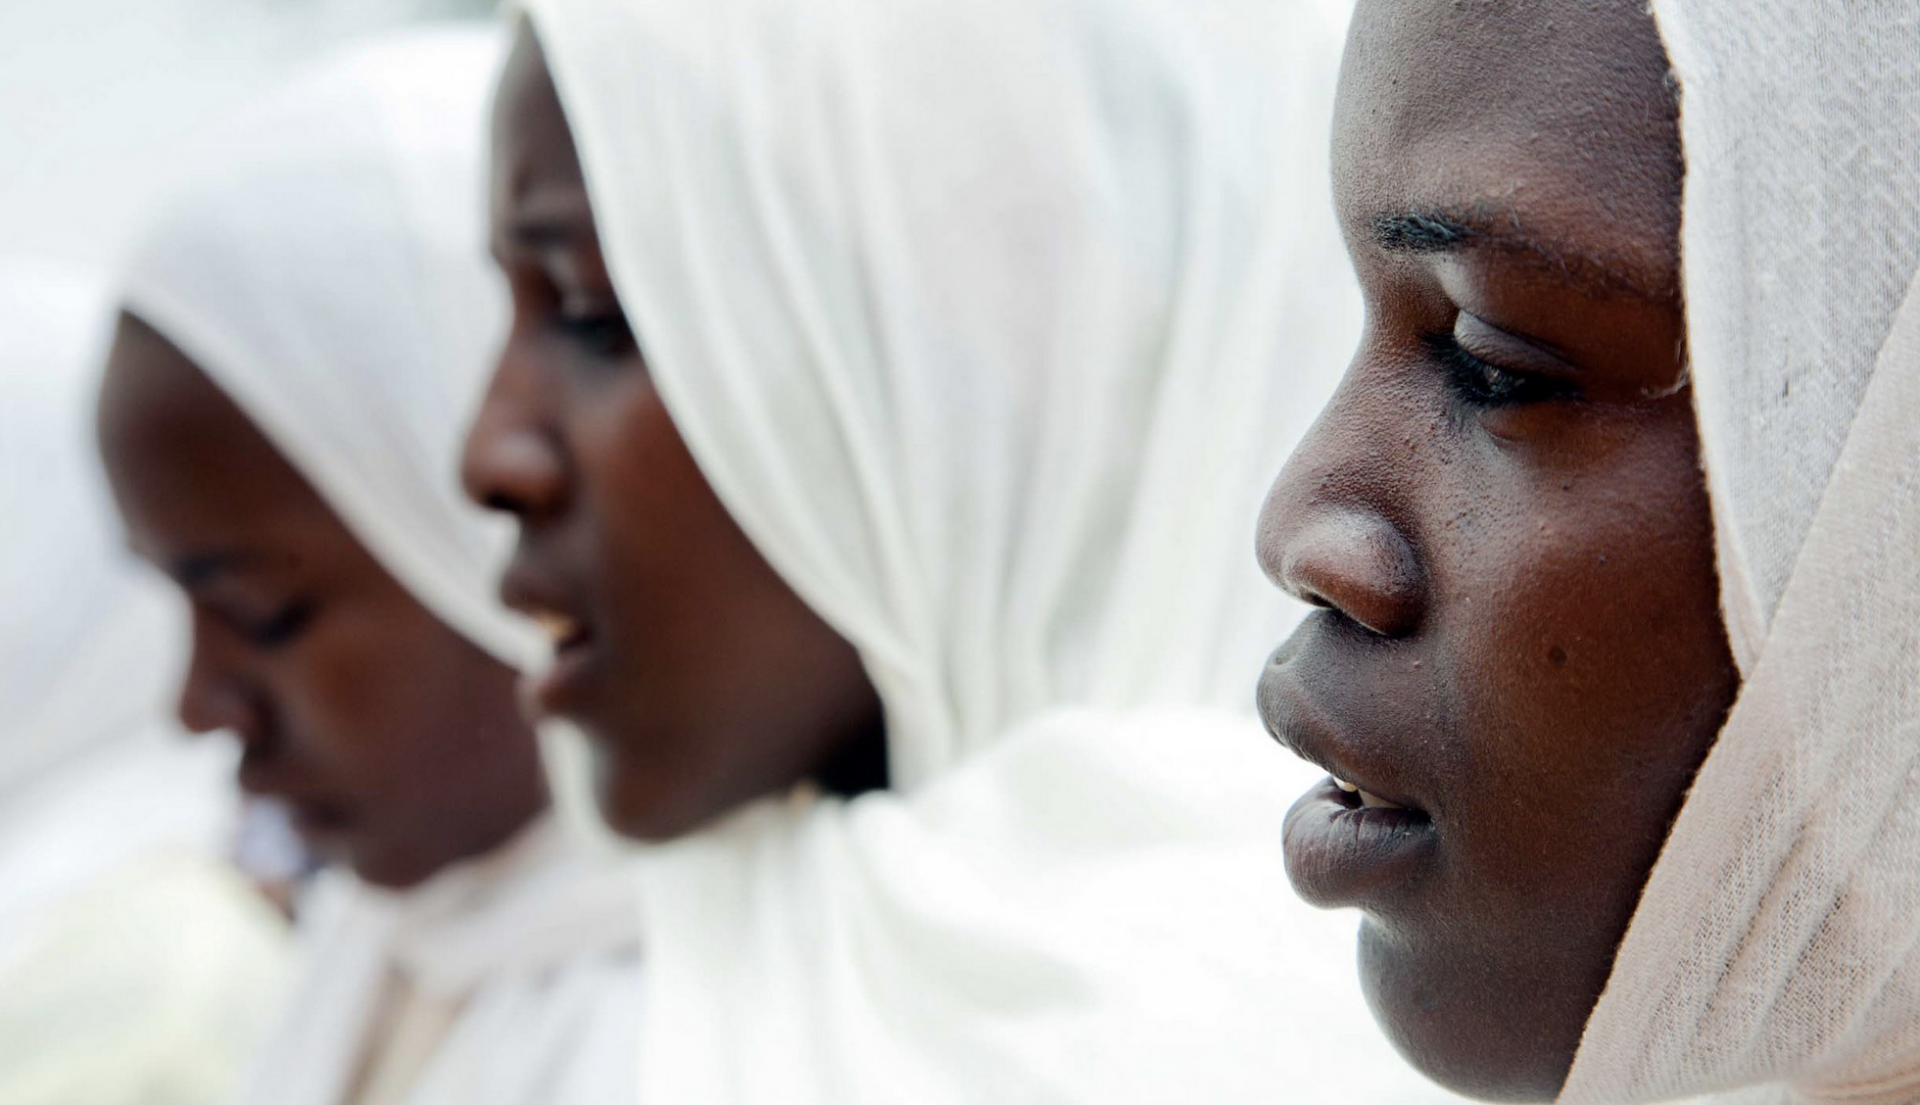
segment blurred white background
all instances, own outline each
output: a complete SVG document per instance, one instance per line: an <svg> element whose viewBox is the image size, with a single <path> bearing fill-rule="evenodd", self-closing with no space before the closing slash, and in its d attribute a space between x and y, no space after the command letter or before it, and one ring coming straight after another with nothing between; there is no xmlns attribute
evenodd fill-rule
<svg viewBox="0 0 1920 1105"><path fill-rule="evenodd" d="M0 0L0 255L38 257L96 271L108 269L173 151L207 119L266 86L292 65L346 38L388 26L437 17L486 18L494 0Z"/></svg>

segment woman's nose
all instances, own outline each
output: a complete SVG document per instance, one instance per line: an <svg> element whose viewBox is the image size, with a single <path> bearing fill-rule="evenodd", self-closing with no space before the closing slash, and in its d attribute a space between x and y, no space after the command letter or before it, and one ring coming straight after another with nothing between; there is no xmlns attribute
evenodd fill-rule
<svg viewBox="0 0 1920 1105"><path fill-rule="evenodd" d="M462 483L469 498L483 507L513 514L523 521L557 512L564 507L568 489L567 468L556 436L543 415L537 370L509 348L497 369L481 407L465 441L461 464Z"/></svg>
<svg viewBox="0 0 1920 1105"><path fill-rule="evenodd" d="M1260 517L1258 555L1267 576L1291 595L1312 605L1333 609L1378 636L1393 638L1408 636L1419 627L1426 599L1426 577L1417 553L1374 498L1385 493L1385 481L1367 478L1365 439L1336 440L1343 432L1337 423L1324 417L1275 482Z"/></svg>
<svg viewBox="0 0 1920 1105"><path fill-rule="evenodd" d="M218 629L207 624L205 615L196 612L193 616L192 640L187 669L180 688L176 709L178 720L190 733L203 734L229 730L244 742L255 739L266 730L262 705L224 654L225 650L216 638Z"/></svg>

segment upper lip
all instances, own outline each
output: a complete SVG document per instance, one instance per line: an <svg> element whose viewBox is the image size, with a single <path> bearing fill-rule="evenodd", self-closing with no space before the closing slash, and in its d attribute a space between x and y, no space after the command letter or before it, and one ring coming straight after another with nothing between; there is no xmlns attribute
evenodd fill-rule
<svg viewBox="0 0 1920 1105"><path fill-rule="evenodd" d="M580 605L571 601L566 589L523 557L515 560L502 578L499 595L506 606L538 622L551 639L557 652L583 645L592 635L591 622L578 612Z"/></svg>
<svg viewBox="0 0 1920 1105"><path fill-rule="evenodd" d="M1418 812L1426 812L1422 804L1397 786L1389 771L1347 737L1322 704L1306 692L1297 673L1285 670L1294 659L1298 634L1272 653L1259 684L1259 712L1271 736L1294 755L1375 797ZM1304 624L1298 633L1307 633L1310 627Z"/></svg>
<svg viewBox="0 0 1920 1105"><path fill-rule="evenodd" d="M311 816L323 813L331 817L343 817L346 812L345 805L302 783L277 761L270 762L243 752L237 781L242 791L254 797L279 801L291 811Z"/></svg>
<svg viewBox="0 0 1920 1105"><path fill-rule="evenodd" d="M337 804L314 800L284 799L297 824L304 827L337 830L346 828L350 822L350 815L345 808Z"/></svg>

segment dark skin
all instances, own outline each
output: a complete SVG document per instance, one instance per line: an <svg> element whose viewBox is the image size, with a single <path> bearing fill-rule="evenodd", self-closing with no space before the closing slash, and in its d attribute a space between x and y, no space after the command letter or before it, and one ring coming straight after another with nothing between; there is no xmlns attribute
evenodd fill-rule
<svg viewBox="0 0 1920 1105"><path fill-rule="evenodd" d="M1372 1008L1401 1051L1431 1076L1457 1090L1492 1100L1549 1101L1558 1093L1658 850L1738 688L1718 609L1712 533L1685 364L1677 246L1682 168L1673 91L1652 17L1635 0L1362 0L1345 58L1335 131L1335 200L1369 312L1361 346L1336 396L1278 481L1261 519L1260 558L1274 581L1319 608L1274 655L1261 682L1261 710L1281 742L1398 809L1368 810L1362 797L1328 786L1301 800L1287 819L1288 872L1309 900L1364 909L1359 963ZM1373 867L1322 862L1370 818L1383 831Z"/></svg>
<svg viewBox="0 0 1920 1105"><path fill-rule="evenodd" d="M492 249L514 292L514 325L466 450L463 476L474 500L516 517L520 543L502 588L507 602L548 624L556 643L555 671L533 687L536 710L576 722L596 748L601 809L615 830L643 841L672 839L755 797L781 791L810 776L845 794L885 785L884 729L878 697L854 648L794 594L739 528L701 474L657 392L608 276L572 137L538 43L523 22L499 92L494 123Z"/></svg>
<svg viewBox="0 0 1920 1105"><path fill-rule="evenodd" d="M165 573L185 593L191 612L192 648L179 699L179 718L193 732L230 731L242 744L240 783L249 792L287 801L301 833L322 857L347 864L369 884L409 888L454 862L493 851L544 809L548 799L534 735L516 708L517 674L442 623L378 563L304 478L221 390L177 348L137 319L123 315L109 358L99 408L99 440L111 486L135 552Z"/></svg>

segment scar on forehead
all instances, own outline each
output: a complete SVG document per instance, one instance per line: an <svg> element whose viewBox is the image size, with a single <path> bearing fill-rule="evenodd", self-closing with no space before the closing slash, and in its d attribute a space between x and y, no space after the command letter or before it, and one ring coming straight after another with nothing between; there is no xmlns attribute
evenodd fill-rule
<svg viewBox="0 0 1920 1105"><path fill-rule="evenodd" d="M1676 298L1679 291L1673 274L1666 267L1642 258L1606 254L1531 232L1512 210L1490 203L1463 208L1433 208L1376 215L1369 223L1369 235L1375 244L1390 252L1410 254L1453 254L1473 250L1490 250L1511 255L1599 299L1627 296L1650 299Z"/></svg>

